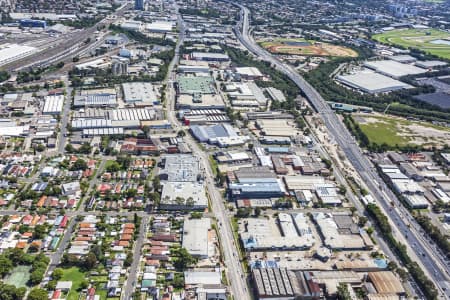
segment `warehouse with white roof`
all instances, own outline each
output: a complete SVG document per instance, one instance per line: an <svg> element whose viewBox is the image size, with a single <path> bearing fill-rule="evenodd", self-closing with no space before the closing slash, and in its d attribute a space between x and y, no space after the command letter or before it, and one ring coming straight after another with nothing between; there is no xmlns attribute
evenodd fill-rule
<svg viewBox="0 0 450 300"><path fill-rule="evenodd" d="M336 77L337 81L345 85L363 92L374 94L381 93L389 92L402 89L412 88L412 86L387 76L371 71L362 71L354 74L348 75L341 75Z"/></svg>
<svg viewBox="0 0 450 300"><path fill-rule="evenodd" d="M50 95L45 98L45 100L43 110L43 114L45 114L56 115L61 113L63 108L64 100L64 95Z"/></svg>
<svg viewBox="0 0 450 300"><path fill-rule="evenodd" d="M401 77L409 75L413 75L422 74L428 71L425 69L419 68L413 65L405 64L391 60L382 60L378 61L368 61L364 63L364 66L374 70L379 73L393 78L398 79Z"/></svg>
<svg viewBox="0 0 450 300"><path fill-rule="evenodd" d="M209 244L208 239L208 233L211 227L211 221L209 218L193 219L185 218L183 226L183 234L182 247L186 249L192 256L200 258L205 259L212 255Z"/></svg>
<svg viewBox="0 0 450 300"><path fill-rule="evenodd" d="M157 98L155 94L153 85L151 83L143 82L132 82L128 83L123 83L122 86L124 98L123 97L124 102L128 104L143 105L151 105L156 102L157 102Z"/></svg>
<svg viewBox="0 0 450 300"><path fill-rule="evenodd" d="M17 44L2 44L4 45L0 45L0 66L13 62L13 61L21 59L30 55L37 52L39 50L38 49L34 47L21 45Z"/></svg>

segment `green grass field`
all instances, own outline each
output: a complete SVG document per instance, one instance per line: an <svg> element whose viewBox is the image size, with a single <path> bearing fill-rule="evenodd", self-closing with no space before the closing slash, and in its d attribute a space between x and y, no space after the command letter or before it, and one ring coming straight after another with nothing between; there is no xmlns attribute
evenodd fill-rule
<svg viewBox="0 0 450 300"><path fill-rule="evenodd" d="M30 274L31 266L17 266L12 270L10 275L7 276L4 280L5 284L13 285L17 287L18 288L22 287L26 287L26 284L30 278Z"/></svg>
<svg viewBox="0 0 450 300"><path fill-rule="evenodd" d="M417 144L428 145L439 144L445 137L450 132L450 128L440 126L425 122L413 121L405 119L394 118L387 116L369 116L361 118L367 118L368 122L357 120L361 129L368 137L371 143L376 143L380 145L384 143L388 144L390 146L405 146L409 144ZM423 133L427 131L439 131L442 135L442 139L438 136L430 134L430 136L425 136Z"/></svg>
<svg viewBox="0 0 450 300"><path fill-rule="evenodd" d="M384 143L388 144L390 146L396 146L394 145L405 146L410 142L410 138L405 137L398 134L398 131L395 122L385 122L383 121L365 124L359 124L362 131L366 134L369 139L371 143L376 143L380 145Z"/></svg>
<svg viewBox="0 0 450 300"><path fill-rule="evenodd" d="M70 267L72 268L63 269L63 275L61 279L61 281L72 281L72 287L69 293L68 292L67 300L78 300L79 298L79 293L78 289L80 288L81 284L82 281L86 279L86 275L79 270L79 268L75 267Z"/></svg>
<svg viewBox="0 0 450 300"><path fill-rule="evenodd" d="M433 29L408 29L406 30L396 30L390 31L380 34L374 35L373 39L381 43L418 49L423 51L443 58L450 59L450 45L440 44L433 44L432 41L439 40L448 40L450 43L450 34L441 30Z"/></svg>

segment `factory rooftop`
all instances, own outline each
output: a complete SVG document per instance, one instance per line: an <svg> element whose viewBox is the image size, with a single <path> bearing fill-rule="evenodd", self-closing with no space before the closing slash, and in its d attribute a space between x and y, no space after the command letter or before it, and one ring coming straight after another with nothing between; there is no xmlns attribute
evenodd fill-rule
<svg viewBox="0 0 450 300"><path fill-rule="evenodd" d="M203 94L215 94L216 92L214 86L214 81L212 77L208 76L179 76L177 79L179 94L192 94L196 93Z"/></svg>
<svg viewBox="0 0 450 300"><path fill-rule="evenodd" d="M209 250L208 232L211 227L211 221L209 218L193 219L185 218L183 226L183 234L182 247L187 249L188 252L195 257L208 258L212 254Z"/></svg>
<svg viewBox="0 0 450 300"><path fill-rule="evenodd" d="M192 210L197 209L204 209L208 207L208 199L205 192L205 188L203 184L191 182L169 182L171 181L162 183L163 188L161 196L160 209L168 209L166 210L174 209L178 210L183 209L188 209Z"/></svg>
<svg viewBox="0 0 450 300"><path fill-rule="evenodd" d="M124 95L124 101L127 103L131 103L151 105L156 102L157 102L157 98L155 94L153 86L151 83L141 82L132 82L130 83L122 83L122 87Z"/></svg>
<svg viewBox="0 0 450 300"><path fill-rule="evenodd" d="M177 182L196 182L200 173L200 165L199 160L197 157L187 154L178 154L174 155L166 155L163 159L164 163L164 167L161 173L168 181Z"/></svg>
<svg viewBox="0 0 450 300"><path fill-rule="evenodd" d="M411 75L415 75L427 72L427 70L409 64L405 64L391 60L381 60L379 61L368 61L364 63L364 66L374 70L379 73L397 79L404 76Z"/></svg>
<svg viewBox="0 0 450 300"><path fill-rule="evenodd" d="M343 75L337 76L337 80L342 83L353 88L358 89L364 92L373 94L377 93L381 93L393 91L401 89L412 88L412 86L387 76L377 73L370 71L363 71L355 74L347 75Z"/></svg>

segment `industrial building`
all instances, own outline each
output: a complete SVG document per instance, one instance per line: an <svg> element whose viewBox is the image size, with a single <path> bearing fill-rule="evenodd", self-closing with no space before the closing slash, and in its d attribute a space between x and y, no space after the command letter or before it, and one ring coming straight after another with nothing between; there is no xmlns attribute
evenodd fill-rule
<svg viewBox="0 0 450 300"><path fill-rule="evenodd" d="M240 136L235 128L230 125L231 124L224 123L220 124L208 126L206 125L191 125L190 129L193 135L198 141L212 144L216 144L221 147L225 147L235 145L242 145L248 140L248 136Z"/></svg>
<svg viewBox="0 0 450 300"><path fill-rule="evenodd" d="M414 194L415 195L404 195L404 198L410 208L415 209L427 209L429 205L429 203L426 198L422 195L418 195Z"/></svg>
<svg viewBox="0 0 450 300"><path fill-rule="evenodd" d="M231 104L235 107L251 107L256 108L265 107L267 104L267 99L264 94L262 90L253 82L247 82L245 83L230 83L225 86L225 92L227 92L228 97L231 101Z"/></svg>
<svg viewBox="0 0 450 300"><path fill-rule="evenodd" d="M244 167L234 172L235 180L229 183L228 188L230 197L233 199L257 199L278 198L284 196L286 192L283 185L280 180L277 179L275 174L267 167Z"/></svg>
<svg viewBox="0 0 450 300"><path fill-rule="evenodd" d="M273 87L268 87L267 89L266 87L266 92L267 92L269 96L273 101L284 102L286 101L286 98L282 91Z"/></svg>
<svg viewBox="0 0 450 300"><path fill-rule="evenodd" d="M22 21L21 19L19 23L21 27L25 27L40 28L46 28L47 24L45 20L39 20L27 19L23 19Z"/></svg>
<svg viewBox="0 0 450 300"><path fill-rule="evenodd" d="M57 115L61 114L63 108L64 100L64 95L48 95L50 96L46 96L43 109L43 114L56 115Z"/></svg>
<svg viewBox="0 0 450 300"><path fill-rule="evenodd" d="M291 138L296 136L300 133L296 127L294 122L289 119L257 119L255 123L257 128L261 130L262 135L266 136L279 137L291 137Z"/></svg>
<svg viewBox="0 0 450 300"><path fill-rule="evenodd" d="M312 214L315 222L319 228L324 245L333 250L355 250L370 249L373 247L373 243L367 233L360 231L357 225L353 223L351 216L318 212L314 212Z"/></svg>
<svg viewBox="0 0 450 300"><path fill-rule="evenodd" d="M167 155L162 158L162 164L163 166L160 172L160 179L172 182L194 182L198 181L201 176L200 169L200 163L198 157L188 154L175 154L173 155Z"/></svg>
<svg viewBox="0 0 450 300"><path fill-rule="evenodd" d="M242 78L248 80L258 80L262 78L263 78L263 74L255 67L239 67L235 68L236 73Z"/></svg>
<svg viewBox="0 0 450 300"><path fill-rule="evenodd" d="M387 295L392 294L399 296L404 296L406 292L402 285L401 281L390 271L382 271L378 272L368 272L368 279L375 289L377 294L383 295Z"/></svg>
<svg viewBox="0 0 450 300"><path fill-rule="evenodd" d="M211 219L208 218L194 219L185 218L184 221L183 228L182 247L186 249L192 256L202 259L206 259L212 255L210 248L209 238L208 240L209 231L211 228Z"/></svg>
<svg viewBox="0 0 450 300"><path fill-rule="evenodd" d="M221 96L217 92L215 87L214 80L211 76L186 76L178 76L176 84L177 96L177 102L176 104L178 109L224 109L225 105Z"/></svg>
<svg viewBox="0 0 450 300"><path fill-rule="evenodd" d="M174 26L175 25L171 22L161 21L156 21L151 23L146 26L147 31L154 33L164 33L171 32Z"/></svg>
<svg viewBox="0 0 450 300"><path fill-rule="evenodd" d="M134 6L135 10L144 10L144 1L146 0L135 0Z"/></svg>
<svg viewBox="0 0 450 300"><path fill-rule="evenodd" d="M75 95L73 103L73 107L117 107L117 97L115 89L106 89L104 90L86 90L82 91L79 95Z"/></svg>
<svg viewBox="0 0 450 300"><path fill-rule="evenodd" d="M200 61L219 62L228 62L230 59L228 55L226 54L219 53L205 52L194 52L190 54L191 59Z"/></svg>
<svg viewBox="0 0 450 300"><path fill-rule="evenodd" d="M12 62L16 60L18 60L31 55L39 51L38 50L38 49L34 47L22 45L5 43L7 44L0 45L0 66L2 66Z"/></svg>
<svg viewBox="0 0 450 300"><path fill-rule="evenodd" d="M379 61L368 61L364 63L364 66L374 70L379 73L393 78L398 79L404 76L421 74L427 72L427 70L412 65L400 63L392 60L381 60Z"/></svg>
<svg viewBox="0 0 450 300"><path fill-rule="evenodd" d="M162 183L162 191L160 204L159 208L163 210L205 210L208 206L208 199L205 192L205 188L203 184L195 182L171 182L170 181Z"/></svg>
<svg viewBox="0 0 450 300"><path fill-rule="evenodd" d="M278 223L273 219L245 219L243 223L240 227L240 235L244 248L248 251L257 251L278 249L283 250L302 250L309 249L315 244L315 239L310 227L310 223L307 216L302 213L289 214L285 213L280 213L278 216Z"/></svg>
<svg viewBox="0 0 450 300"><path fill-rule="evenodd" d="M130 83L123 83L122 85L123 95L123 99L125 103L129 104L133 104L141 106L144 105L152 105L158 102L158 100L155 93L154 88L152 84L147 82L132 82Z"/></svg>
<svg viewBox="0 0 450 300"><path fill-rule="evenodd" d="M320 299L321 294L321 290L318 284L314 281L309 272L296 272L282 268L277 268L267 267L265 268L256 268L252 269L252 277L255 284L256 292L256 299L260 300L264 299L285 300L303 299L316 300Z"/></svg>
<svg viewBox="0 0 450 300"><path fill-rule="evenodd" d="M336 77L337 81L350 87L364 92L373 94L389 92L402 89L412 88L412 86L387 76L377 73L370 71L362 71L355 74L347 75L341 75Z"/></svg>

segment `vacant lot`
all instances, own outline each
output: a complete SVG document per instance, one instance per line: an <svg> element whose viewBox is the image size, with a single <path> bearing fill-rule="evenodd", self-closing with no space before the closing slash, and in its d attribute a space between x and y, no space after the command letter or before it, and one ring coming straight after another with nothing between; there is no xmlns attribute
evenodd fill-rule
<svg viewBox="0 0 450 300"><path fill-rule="evenodd" d="M22 287L26 287L26 284L30 278L30 274L31 266L16 266L11 272L3 281L7 284L16 286L18 288Z"/></svg>
<svg viewBox="0 0 450 300"><path fill-rule="evenodd" d="M321 56L344 57L356 57L359 55L354 50L341 46L334 45L315 41L309 41L302 39L277 39L271 40L259 41L262 47L266 49L270 52L276 54L303 55L308 56Z"/></svg>
<svg viewBox="0 0 450 300"><path fill-rule="evenodd" d="M401 118L382 115L355 114L354 119L359 123L360 127L372 143L382 144L385 143L391 146L404 146L409 144L413 145L432 146L442 146L445 144L450 144L450 128L439 126L424 122L412 121Z"/></svg>
<svg viewBox="0 0 450 300"><path fill-rule="evenodd" d="M402 46L406 48L415 48L440 57L450 59L450 33L435 29L404 29L400 30L389 31L381 34L374 35L373 38L381 43Z"/></svg>

